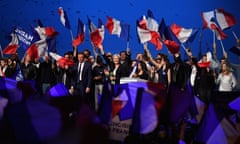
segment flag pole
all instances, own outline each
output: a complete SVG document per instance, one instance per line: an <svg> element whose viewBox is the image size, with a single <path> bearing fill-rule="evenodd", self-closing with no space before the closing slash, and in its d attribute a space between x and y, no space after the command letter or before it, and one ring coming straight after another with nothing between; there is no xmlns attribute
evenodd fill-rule
<svg viewBox="0 0 240 144"><path fill-rule="evenodd" d="M74 37L73 39L73 33L71 29L70 28L70 33L72 41L73 41Z"/></svg>
<svg viewBox="0 0 240 144"><path fill-rule="evenodd" d="M0 43L0 53L2 59L3 57L3 53L2 48Z"/></svg>
<svg viewBox="0 0 240 144"><path fill-rule="evenodd" d="M127 41L127 48L129 48L129 41Z"/></svg>
<svg viewBox="0 0 240 144"><path fill-rule="evenodd" d="M225 51L222 40L220 40L220 42L223 52L224 55Z"/></svg>
<svg viewBox="0 0 240 144"><path fill-rule="evenodd" d="M231 29L232 33L234 37L236 40L237 42L238 40L238 38L236 34L233 30L231 27Z"/></svg>
<svg viewBox="0 0 240 144"><path fill-rule="evenodd" d="M186 52L186 48L184 44L182 42L181 45Z"/></svg>
<svg viewBox="0 0 240 144"><path fill-rule="evenodd" d="M215 32L213 29L213 44L216 45L216 41Z"/></svg>

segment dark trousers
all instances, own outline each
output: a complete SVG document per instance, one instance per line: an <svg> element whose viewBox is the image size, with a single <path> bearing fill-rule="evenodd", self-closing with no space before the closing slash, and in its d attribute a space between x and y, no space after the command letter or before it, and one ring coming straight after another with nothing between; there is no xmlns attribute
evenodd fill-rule
<svg viewBox="0 0 240 144"><path fill-rule="evenodd" d="M74 91L74 95L78 97L79 101L79 105L80 104L84 103L90 106L91 108L91 102L92 104L91 99L91 98L90 94L92 93L88 94L84 91L86 91L86 87L84 86L82 82L80 82L78 83L77 84Z"/></svg>

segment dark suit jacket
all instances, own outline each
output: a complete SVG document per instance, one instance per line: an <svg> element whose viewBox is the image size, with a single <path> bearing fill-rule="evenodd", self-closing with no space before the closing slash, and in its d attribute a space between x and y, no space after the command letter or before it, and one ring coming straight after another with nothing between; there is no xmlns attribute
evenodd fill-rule
<svg viewBox="0 0 240 144"><path fill-rule="evenodd" d="M84 89L88 87L91 88L92 78L92 65L88 62L84 62L84 64L82 72L82 81ZM72 81L72 86L76 87L76 85L80 82L78 70L78 63L79 65L78 61L73 67L73 72L72 74L74 75Z"/></svg>

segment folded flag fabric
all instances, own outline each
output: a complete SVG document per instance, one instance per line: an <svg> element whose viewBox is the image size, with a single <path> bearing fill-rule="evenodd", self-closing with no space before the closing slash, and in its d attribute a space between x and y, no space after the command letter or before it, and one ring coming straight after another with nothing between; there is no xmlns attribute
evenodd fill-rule
<svg viewBox="0 0 240 144"><path fill-rule="evenodd" d="M35 58L39 58L43 56L47 55L48 49L47 41L45 39L41 39L43 40L40 40L31 45L27 50L27 52L26 52L31 58L33 61Z"/></svg>
<svg viewBox="0 0 240 144"><path fill-rule="evenodd" d="M56 53L50 52L49 54L53 59L57 61L57 65L58 63L60 67L64 69L66 67L64 66L69 66L70 67L74 65L74 64L73 60L71 60L62 56L61 56Z"/></svg>
<svg viewBox="0 0 240 144"><path fill-rule="evenodd" d="M71 28L68 18L66 11L61 7L58 8L58 13L60 17L60 20L61 22L64 26L65 27L70 30Z"/></svg>
<svg viewBox="0 0 240 144"><path fill-rule="evenodd" d="M235 144L239 138L240 134L239 132L233 124L234 123L230 122L228 118L224 116L225 115L212 104L210 104L205 114L203 119L200 124L199 128L196 133L195 137L195 141L208 144Z"/></svg>
<svg viewBox="0 0 240 144"><path fill-rule="evenodd" d="M10 104L14 104L22 101L23 97L22 91L17 86L18 82L15 80L8 78L0 78L0 95L3 96L3 97L8 99L8 103Z"/></svg>
<svg viewBox="0 0 240 144"><path fill-rule="evenodd" d="M240 97L238 97L232 101L228 104L231 109L235 110L240 111Z"/></svg>
<svg viewBox="0 0 240 144"><path fill-rule="evenodd" d="M147 134L153 131L154 131L158 124L158 118L157 111L154 104L154 98L152 94L144 90L144 88L138 88L137 93L136 103L135 105L133 117L132 126L132 130L130 130L131 132L141 134Z"/></svg>
<svg viewBox="0 0 240 144"><path fill-rule="evenodd" d="M39 26L35 28L35 30L38 34L40 38L40 39L44 39L44 40L48 38L52 38L59 34L58 31L57 33L53 27L41 27Z"/></svg>
<svg viewBox="0 0 240 144"><path fill-rule="evenodd" d="M220 40L224 39L228 36L218 27L215 16L215 12L213 11L209 11L207 12L202 12L201 15L203 22L203 29L208 28L216 32L217 38Z"/></svg>
<svg viewBox="0 0 240 144"><path fill-rule="evenodd" d="M218 8L220 9L215 9L215 11L216 19L219 25L222 30L229 28L237 24L237 20L236 19L231 13L227 12L222 8Z"/></svg>
<svg viewBox="0 0 240 144"><path fill-rule="evenodd" d="M6 107L8 103L8 99L0 96L0 120L1 120L4 114L4 108Z"/></svg>
<svg viewBox="0 0 240 144"><path fill-rule="evenodd" d="M104 25L99 25L97 28L92 21L91 22L90 18L88 18L88 23L90 34L90 38L93 45L94 46L98 48L99 47L102 45L104 38L104 34L105 30L104 29Z"/></svg>
<svg viewBox="0 0 240 144"><path fill-rule="evenodd" d="M230 48L229 51L232 52L232 53L237 55L240 56L240 46L234 46Z"/></svg>
<svg viewBox="0 0 240 144"><path fill-rule="evenodd" d="M73 41L72 44L75 48L76 47L81 44L84 40L85 36L85 26L81 20L79 18L78 21L78 28L77 35Z"/></svg>
<svg viewBox="0 0 240 144"><path fill-rule="evenodd" d="M69 94L68 90L64 84L63 83L59 83L55 85L48 90L47 94L52 97L58 97L65 96L69 96Z"/></svg>
<svg viewBox="0 0 240 144"><path fill-rule="evenodd" d="M198 31L198 29L192 29L194 28L190 29L190 28L188 29L178 25L174 23L171 25L171 29L173 33L174 33L181 43L190 42L192 42L194 39Z"/></svg>
<svg viewBox="0 0 240 144"><path fill-rule="evenodd" d="M121 38L127 41L129 41L129 32L130 28L129 24L126 24L122 23L118 20L109 16L107 16L107 20L106 27L108 30L110 34L115 35L116 35Z"/></svg>
<svg viewBox="0 0 240 144"><path fill-rule="evenodd" d="M61 129L62 122L61 121L61 115L58 109L45 103L44 101L35 99L29 99L25 101L25 102L14 105L6 112L9 120L9 122L13 130L16 140L17 143L39 143L43 141L54 137L58 135Z"/></svg>
<svg viewBox="0 0 240 144"><path fill-rule="evenodd" d="M138 37L140 41L142 44L148 42L148 41L152 43L156 48L157 50L161 50L162 48L162 42L159 40L161 39L160 35L158 31L158 28L159 26L157 22L154 18L152 12L149 10L148 9L147 15L148 17L143 16L138 20L137 21L137 29Z"/></svg>
<svg viewBox="0 0 240 144"><path fill-rule="evenodd" d="M11 36L12 38L9 44L4 48L3 53L4 54L16 54L17 50L18 46L19 48L19 43L17 35L15 33L11 33Z"/></svg>

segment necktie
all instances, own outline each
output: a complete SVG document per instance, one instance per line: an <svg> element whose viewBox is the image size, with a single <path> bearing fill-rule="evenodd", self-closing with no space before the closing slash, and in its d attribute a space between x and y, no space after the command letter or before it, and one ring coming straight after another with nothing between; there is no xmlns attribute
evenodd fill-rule
<svg viewBox="0 0 240 144"><path fill-rule="evenodd" d="M79 63L78 71L79 75L79 79L81 82L82 78L82 73L81 66L82 68L82 63Z"/></svg>

